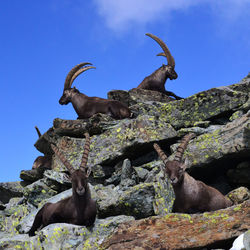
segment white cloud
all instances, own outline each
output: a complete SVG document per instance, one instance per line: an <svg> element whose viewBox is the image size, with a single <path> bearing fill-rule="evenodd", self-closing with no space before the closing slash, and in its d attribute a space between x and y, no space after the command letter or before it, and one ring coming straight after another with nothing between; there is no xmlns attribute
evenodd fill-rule
<svg viewBox="0 0 250 250"><path fill-rule="evenodd" d="M204 4L204 3L212 9L214 14L223 18L227 21L234 21L242 15L242 12L246 13L246 8L249 12L250 8L250 0L155 0L157 1L149 0L94 0L98 10L99 15L103 17L108 28L116 32L123 31L130 28L134 26L144 26L151 22L156 21L162 18L170 18L173 11L180 11L185 10L193 6Z"/></svg>

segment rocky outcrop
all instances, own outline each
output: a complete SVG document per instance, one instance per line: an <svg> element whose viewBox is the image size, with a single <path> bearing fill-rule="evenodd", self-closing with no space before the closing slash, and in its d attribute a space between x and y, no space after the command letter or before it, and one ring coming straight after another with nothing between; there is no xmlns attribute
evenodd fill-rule
<svg viewBox="0 0 250 250"><path fill-rule="evenodd" d="M0 184L0 249L56 248L67 249L97 249L101 247L112 249L165 249L230 248L234 239L250 227L249 221L250 155L250 75L239 83L224 87L210 89L178 101L157 92L144 90L118 91L110 91L108 97L129 105L134 115L132 119L114 120L107 115L97 114L87 120L71 120L55 119L51 128L39 138L34 146L45 155L52 155L52 170L40 169L31 170L31 165L19 175L25 181ZM88 164L92 171L89 178L91 194L97 203L98 215L94 228L64 224L55 224L46 226L34 237L29 238L27 234L39 209L47 202L56 202L71 195L71 183L67 174L67 170L51 149L51 143L55 144L75 168L79 167L85 141L84 134L87 130L91 135L91 145ZM193 132L197 135L188 145L185 156L188 160L188 172L195 178L217 188L234 202L235 206L224 210L194 215L171 213L175 197L171 184L162 171L162 164L152 146L157 141L171 160L181 138L188 132Z"/></svg>
<svg viewBox="0 0 250 250"><path fill-rule="evenodd" d="M191 215L183 214L169 214L164 217L155 217L142 220L128 222L121 225L118 228L114 233L102 246L105 249L115 250L122 249L134 249L135 246L139 249L201 249L204 247L215 249L221 248L228 249L232 245L233 239L241 234L241 231L245 231L249 229L250 223L250 219L249 215L250 211L250 200L244 203L230 208L207 213Z"/></svg>

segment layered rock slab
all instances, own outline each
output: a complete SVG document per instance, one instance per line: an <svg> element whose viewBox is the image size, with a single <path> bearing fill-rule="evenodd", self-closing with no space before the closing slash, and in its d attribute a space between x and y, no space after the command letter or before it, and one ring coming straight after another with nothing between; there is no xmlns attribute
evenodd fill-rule
<svg viewBox="0 0 250 250"><path fill-rule="evenodd" d="M141 220L120 224L114 234L101 246L105 249L113 250L124 249L199 249L204 247L221 248L230 247L234 239L243 232L248 230L250 226L250 202L249 200L239 205L225 209L201 214L193 214L193 215L173 213L169 214L164 217L153 217Z"/></svg>
<svg viewBox="0 0 250 250"><path fill-rule="evenodd" d="M186 150L184 156L187 156L189 160L189 166L195 167L197 166L201 166L212 163L213 161L226 158L231 158L235 157L240 158L240 157L245 158L249 157L250 153L250 114L246 114L240 118L233 121L217 129L210 133L206 133L201 135L189 142Z"/></svg>

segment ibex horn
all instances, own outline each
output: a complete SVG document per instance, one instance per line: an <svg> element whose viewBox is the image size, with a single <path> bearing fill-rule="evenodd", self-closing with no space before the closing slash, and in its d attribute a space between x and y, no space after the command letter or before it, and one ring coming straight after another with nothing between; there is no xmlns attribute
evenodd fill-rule
<svg viewBox="0 0 250 250"><path fill-rule="evenodd" d="M92 66L88 66L83 68L82 68L78 70L78 71L74 73L73 77L71 78L69 86L71 87L73 82L77 76L84 72L85 71L92 68L94 69L97 68Z"/></svg>
<svg viewBox="0 0 250 250"><path fill-rule="evenodd" d="M84 135L85 135L85 142L84 149L82 157L82 162L81 160L80 168L78 168L82 171L87 173L88 176L90 174L90 170L86 167L87 165L88 157L90 149L90 138L89 133L86 132Z"/></svg>
<svg viewBox="0 0 250 250"><path fill-rule="evenodd" d="M154 143L153 146L156 151L158 154L160 158L163 162L165 164L165 166L168 160L166 155L157 143Z"/></svg>
<svg viewBox="0 0 250 250"><path fill-rule="evenodd" d="M89 64L89 65L93 65L92 64L88 62L85 62L81 63L73 67L67 75L65 81L64 86L64 90L69 88L72 86L70 85L71 79L76 72L77 71L82 67Z"/></svg>
<svg viewBox="0 0 250 250"><path fill-rule="evenodd" d="M41 137L41 133L37 126L35 126L35 128L37 132L39 139Z"/></svg>
<svg viewBox="0 0 250 250"><path fill-rule="evenodd" d="M163 49L164 53L161 53L157 55L165 56L167 58L168 64L169 65L173 67L174 69L175 65L175 61L170 52L170 51L166 45L161 39L154 35L149 33L146 33L146 35L150 37L158 43L161 47Z"/></svg>
<svg viewBox="0 0 250 250"><path fill-rule="evenodd" d="M194 137L195 137L195 134L194 133L190 133L188 134L183 137L181 142L177 149L177 150L174 160L180 162L181 162L184 152L185 151L188 144L190 140Z"/></svg>
<svg viewBox="0 0 250 250"><path fill-rule="evenodd" d="M54 152L65 166L68 170L71 175L75 170L72 166L67 160L64 156L58 149L55 145L51 144L51 147Z"/></svg>

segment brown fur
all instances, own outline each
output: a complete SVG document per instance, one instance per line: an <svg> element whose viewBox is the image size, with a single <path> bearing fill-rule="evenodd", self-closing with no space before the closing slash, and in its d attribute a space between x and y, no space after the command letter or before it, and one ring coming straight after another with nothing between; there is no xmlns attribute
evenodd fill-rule
<svg viewBox="0 0 250 250"><path fill-rule="evenodd" d="M47 155L43 156L38 156L35 160L32 166L32 169L36 169L41 167L49 169L51 169L51 165L52 157L53 156Z"/></svg>
<svg viewBox="0 0 250 250"><path fill-rule="evenodd" d="M88 186L87 179L86 175L81 170L77 170L71 175L72 183L72 192L74 194L70 197L53 204L54 203L46 203L39 211L36 216L33 224L29 232L29 236L34 236L36 231L42 226L43 227L53 223L69 223L73 224L78 225L90 226L94 224L96 216L96 203L91 197L90 191Z"/></svg>
<svg viewBox="0 0 250 250"><path fill-rule="evenodd" d="M159 156L163 161L165 165L165 172L168 176L172 184L175 194L175 200L173 210L175 212L190 213L199 212L212 211L225 208L231 206L232 202L225 197L224 195L214 188L205 184L205 183L196 180L192 177L185 171L187 164L182 162L183 154L186 148L189 141L195 134L189 134L184 136L180 145L177 149L176 155L174 160L172 161L167 160L167 156L165 154L160 148L158 144L154 144L154 147L157 152Z"/></svg>
<svg viewBox="0 0 250 250"><path fill-rule="evenodd" d="M175 212L190 213L210 211L213 211L231 206L232 202L225 197L224 195L214 188L200 181L196 180L192 177L184 170L185 168L184 164L176 161L168 161L165 166L166 172L172 184L175 194L176 198L174 204L173 211Z"/></svg>
<svg viewBox="0 0 250 250"><path fill-rule="evenodd" d="M95 114L100 113L106 114L109 115L115 119L120 119L129 118L133 115L132 114L128 107L121 103L121 102L114 100L110 100L97 97L88 97L88 96L84 94L79 92L76 88L72 88L64 90L63 96L60 98L59 102L61 105L65 105L71 102L75 110L78 115L78 119L85 119L89 118Z"/></svg>
<svg viewBox="0 0 250 250"><path fill-rule="evenodd" d="M85 66L92 63L81 63L72 68L68 74L65 81L63 94L59 101L60 105L66 105L71 102L75 110L78 115L78 119L86 119L98 113L101 113L109 115L115 119L119 119L130 118L132 114L128 107L119 101L100 98L98 97L89 97L84 94L79 92L75 87L71 88L72 84L76 77L87 70L96 67L90 66Z"/></svg>
<svg viewBox="0 0 250 250"><path fill-rule="evenodd" d="M57 202L58 203L46 203L39 211L36 216L32 226L29 232L29 236L34 236L37 229L41 228L53 223L69 223L77 225L92 226L95 221L97 210L95 201L91 199L91 195L88 184L88 176L90 172L86 167L89 150L90 141L88 133L85 133L86 138L82 161L78 170L74 169L59 150L53 145L50 145L55 153L69 170L72 184L72 196Z"/></svg>
<svg viewBox="0 0 250 250"><path fill-rule="evenodd" d="M145 34L152 38L163 48L164 52L165 53L161 53L158 55L162 55L168 58L169 62L168 61L168 65L164 65L164 64L150 75L144 78L144 79L137 87L137 89L143 89L156 91L160 92L169 96L172 96L178 100L183 98L176 95L172 92L166 90L165 87L166 80L169 78L171 80L176 79L178 76L174 69L175 65L174 60L170 53L170 52L165 44L157 37L151 34Z"/></svg>

